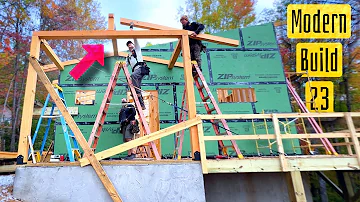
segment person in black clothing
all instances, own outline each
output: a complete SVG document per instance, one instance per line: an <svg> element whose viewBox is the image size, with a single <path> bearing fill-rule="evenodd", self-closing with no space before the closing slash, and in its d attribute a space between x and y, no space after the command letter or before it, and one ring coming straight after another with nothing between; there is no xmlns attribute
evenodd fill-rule
<svg viewBox="0 0 360 202"><path fill-rule="evenodd" d="M135 134L139 132L139 129L137 120L135 119L136 113L135 107L131 104L127 102L128 101L124 98L123 97L122 102L123 105L119 113L120 131L123 135L124 139L124 143L125 142L131 141L134 137ZM135 153L135 148L128 150L128 156L124 159L130 160L134 158L135 158L136 154Z"/></svg>
<svg viewBox="0 0 360 202"><path fill-rule="evenodd" d="M189 41L191 58L192 62L194 59L197 63L200 70L202 71L201 64L201 56L200 52L205 49L205 47L200 40L189 38ZM192 31L191 36L197 36L200 32L204 30L204 28L205 28L203 24L195 22L190 23L187 16L185 15L180 18L180 21L183 27L183 29L187 30ZM197 73L195 69L193 69L193 75L196 75Z"/></svg>

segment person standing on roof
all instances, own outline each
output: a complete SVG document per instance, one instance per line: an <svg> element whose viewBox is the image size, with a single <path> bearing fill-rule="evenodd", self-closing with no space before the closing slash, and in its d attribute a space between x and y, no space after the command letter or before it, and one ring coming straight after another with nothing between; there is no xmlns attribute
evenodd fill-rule
<svg viewBox="0 0 360 202"><path fill-rule="evenodd" d="M143 60L141 49L138 41L135 37L134 42L134 44L132 41L128 41L126 44L130 52L126 60L126 66L131 66L132 70L131 79L137 95L139 99L140 104L143 110L145 110L145 106L142 95L141 90L141 86L142 80L145 75L149 75L150 71L150 69L147 65ZM133 29L133 25L131 25L130 27L131 31Z"/></svg>
<svg viewBox="0 0 360 202"><path fill-rule="evenodd" d="M124 97L122 100L122 105L123 105L119 113L120 131L123 134L124 142L128 142L132 140L133 140L134 136L140 131L139 129L138 122L135 118L136 114L136 111L133 105L127 102L127 101ZM133 148L128 150L128 156L124 158L126 159L124 160L129 160L134 159L136 155L134 150L137 150Z"/></svg>
<svg viewBox="0 0 360 202"><path fill-rule="evenodd" d="M200 40L189 38L189 41L191 58L192 62L194 59L197 63L200 70L202 71L201 64L201 56L200 52L206 48L202 43ZM184 30L187 30L192 31L191 35L189 36L197 36L200 32L204 30L204 28L205 28L203 24L195 22L191 22L191 24L188 19L188 16L184 15L180 18L180 21L182 25ZM195 69L193 69L193 75L196 75L197 73Z"/></svg>

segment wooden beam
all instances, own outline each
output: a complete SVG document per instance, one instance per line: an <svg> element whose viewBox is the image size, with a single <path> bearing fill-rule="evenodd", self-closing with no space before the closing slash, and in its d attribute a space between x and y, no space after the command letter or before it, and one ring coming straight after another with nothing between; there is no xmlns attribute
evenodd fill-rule
<svg viewBox="0 0 360 202"><path fill-rule="evenodd" d="M282 142L280 129L278 119L276 114L274 114L273 113L272 118L274 129L276 140L278 153L279 153L280 164L283 172L287 170L287 164L285 156L285 154Z"/></svg>
<svg viewBox="0 0 360 202"><path fill-rule="evenodd" d="M37 36L41 39L45 39L49 40L52 39L56 40L65 39L111 39L144 38L179 38L188 31L180 30L140 30L132 31L134 30L127 31L105 30L87 30L85 31L39 31L33 32L33 36Z"/></svg>
<svg viewBox="0 0 360 202"><path fill-rule="evenodd" d="M115 25L114 14L109 14L108 19L108 30L116 30ZM112 39L112 42L114 54L116 56L118 56L118 52L117 39Z"/></svg>
<svg viewBox="0 0 360 202"><path fill-rule="evenodd" d="M188 118L191 119L196 117L196 106L195 101L196 101L195 97L192 72L192 67L190 53L189 39L188 35L183 35L181 40L182 44L182 52L184 67L184 76L186 95L186 100L188 112ZM196 152L200 152L198 135L197 126L196 128L195 126L190 128L190 132L191 148L192 153L191 156L194 157L194 153Z"/></svg>
<svg viewBox="0 0 360 202"><path fill-rule="evenodd" d="M203 174L208 174L208 171L206 165L207 165L206 161L207 161L206 157L206 153L205 142L203 138L204 138L203 125L202 123L198 124L197 126L199 137L200 154L202 170Z"/></svg>
<svg viewBox="0 0 360 202"><path fill-rule="evenodd" d="M200 123L202 123L201 122L200 118L196 117L195 118L185 121L175 125L169 127L150 134L136 139L129 142L124 143L106 150L99 152L95 154L96 158L100 160L106 158L116 155L130 149L147 143L167 136L171 134L175 133L179 131L191 127L189 126L194 126ZM85 166L89 164L89 160L87 158L83 158L79 160L81 164L81 166Z"/></svg>
<svg viewBox="0 0 360 202"><path fill-rule="evenodd" d="M72 117L68 112L64 104L58 94L57 94L50 81L42 69L40 65L36 60L35 57L29 56L31 57L29 60L31 64L37 73L40 79L44 85L51 97L54 101L56 105L60 110L65 120L75 136L76 139L84 151L85 157L89 160L95 171L98 176L102 182L105 188L108 192L111 198L115 201L122 201L117 191L105 172L103 168L97 159L96 159L94 154L80 130Z"/></svg>
<svg viewBox="0 0 360 202"><path fill-rule="evenodd" d="M287 180L289 196L291 202L306 202L306 197L303 183L301 173L300 171L292 171L288 173L285 173Z"/></svg>
<svg viewBox="0 0 360 202"><path fill-rule="evenodd" d="M120 23L123 25L128 25L128 27L132 21L135 27L146 29L155 30L180 30L175 28L145 22L138 21L124 18L120 18ZM205 34L200 34L195 37L191 36L188 37L192 38L197 39L224 45L232 46L236 47L239 46L239 41L237 40L221 37ZM192 33L189 31L188 30L187 35L189 35Z"/></svg>
<svg viewBox="0 0 360 202"><path fill-rule="evenodd" d="M67 108L70 115L78 115L78 107L69 107ZM33 116L40 116L42 108L35 108L33 112ZM53 107L47 107L45 110L44 115L45 115L49 116L51 111L51 108ZM57 107L55 107L53 113L54 116L60 115L60 113Z"/></svg>
<svg viewBox="0 0 360 202"><path fill-rule="evenodd" d="M220 119L257 119L272 118L271 114L223 114L221 115L199 115L203 120ZM342 112L335 112L333 113L277 113L277 117L280 118L297 118L316 117L343 117L346 115ZM360 112L350 112L350 113L352 117L356 117L360 116Z"/></svg>
<svg viewBox="0 0 360 202"><path fill-rule="evenodd" d="M0 173L11 173L15 172L17 167L19 166L17 165L1 165L0 168Z"/></svg>
<svg viewBox="0 0 360 202"><path fill-rule="evenodd" d="M143 56L143 60L146 61L162 64L168 65L169 64L169 60L165 60L163 59L146 56ZM43 68L44 72L57 71L58 69L55 64L47 64L49 65L44 65ZM78 59L71 60L63 62L62 64L65 66L79 63L82 58L78 58ZM128 55L128 53L124 52L118 52L118 56L125 57L129 56ZM174 65L174 66L183 68L183 63L181 62L176 62ZM105 57L109 57L114 56L114 53L105 53Z"/></svg>
<svg viewBox="0 0 360 202"><path fill-rule="evenodd" d="M207 159L207 165L208 173L237 173L260 172L283 172L280 164L279 157L251 157L253 158L235 159L229 159L215 160ZM327 155L321 156L290 156L286 157L287 161L289 165L287 171L317 171L340 170L347 170L352 171L360 169L356 157Z"/></svg>
<svg viewBox="0 0 360 202"><path fill-rule="evenodd" d="M360 167L360 147L358 137L357 138L355 127L350 113L345 113L345 117L349 131L350 130L352 141L354 143L354 147L355 153L357 157L359 165Z"/></svg>
<svg viewBox="0 0 360 202"><path fill-rule="evenodd" d="M173 53L171 57L168 65L168 69L172 69L174 66L179 55L181 51L181 39L179 39L179 40L176 47L175 48Z"/></svg>
<svg viewBox="0 0 360 202"><path fill-rule="evenodd" d="M41 39L41 46L40 46L41 48L46 54L55 65L60 71L64 70L64 65L63 65L58 57L50 46L45 39Z"/></svg>
<svg viewBox="0 0 360 202"><path fill-rule="evenodd" d="M0 159L16 159L18 155L18 153L16 152L10 152L0 151Z"/></svg>
<svg viewBox="0 0 360 202"><path fill-rule="evenodd" d="M218 136L204 136L203 140L208 141L231 140L261 140L272 139L276 139L276 136L273 134L258 134L254 135L236 135L230 136L226 135ZM307 138L311 139L322 138L341 138L350 137L350 133L325 133L319 134L313 133L311 134L285 134L280 135L281 139L292 139Z"/></svg>
<svg viewBox="0 0 360 202"><path fill-rule="evenodd" d="M31 63L29 63L25 90L23 106L27 106L23 108L21 122L20 133L18 147L18 154L24 157L23 161L26 162L28 161L28 154L29 146L27 138L29 134L31 134L32 121L34 104L35 98L36 86L37 78L37 74ZM30 55L31 55L38 59L40 52L40 41L38 37L32 36L30 51Z"/></svg>

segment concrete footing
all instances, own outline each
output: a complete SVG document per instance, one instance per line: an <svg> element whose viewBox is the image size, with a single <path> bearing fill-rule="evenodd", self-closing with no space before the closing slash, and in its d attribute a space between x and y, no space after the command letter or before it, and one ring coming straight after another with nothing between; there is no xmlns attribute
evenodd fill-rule
<svg viewBox="0 0 360 202"><path fill-rule="evenodd" d="M200 164L194 163L183 163L181 164L157 164L135 165L103 165L104 169L124 202L135 202L148 201L171 202L184 201L205 202L205 195L203 177ZM19 167L16 171L13 194L17 198L25 201L48 202L48 201L59 202L69 201L76 202L90 201L103 202L112 201L110 197L92 167L64 166L66 167Z"/></svg>

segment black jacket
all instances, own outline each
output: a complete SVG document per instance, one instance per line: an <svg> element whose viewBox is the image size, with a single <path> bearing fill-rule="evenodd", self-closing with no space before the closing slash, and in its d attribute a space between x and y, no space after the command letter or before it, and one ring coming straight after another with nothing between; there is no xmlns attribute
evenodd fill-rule
<svg viewBox="0 0 360 202"><path fill-rule="evenodd" d="M119 116L119 121L121 125L129 123L131 121L135 120L136 112L135 107L131 104L127 104L123 106L120 111ZM126 121L127 119L127 123Z"/></svg>
<svg viewBox="0 0 360 202"><path fill-rule="evenodd" d="M205 28L203 24L195 22L190 23L189 21L184 27L183 25L183 29L186 30L193 31L197 34L198 34ZM192 44L202 44L200 40L189 38L189 42L190 46Z"/></svg>

